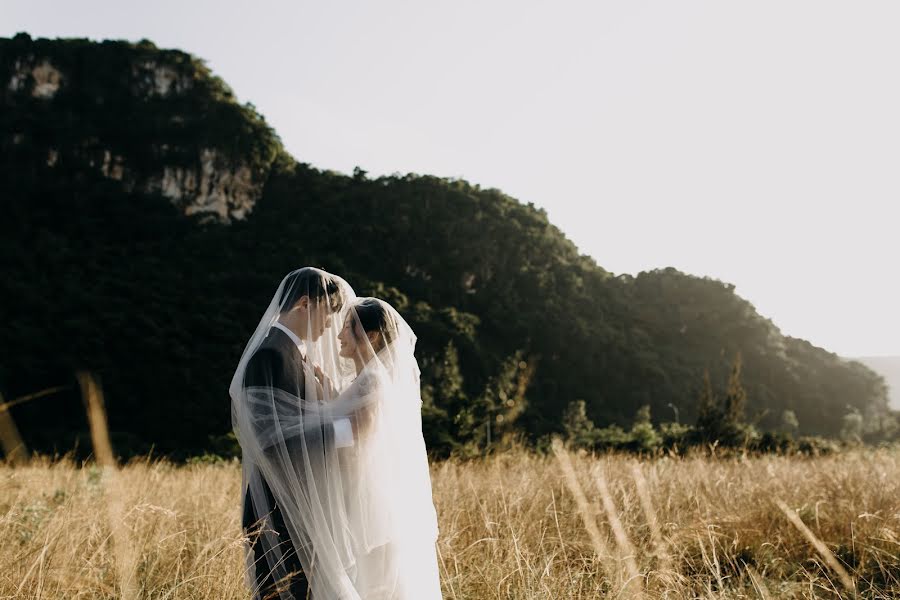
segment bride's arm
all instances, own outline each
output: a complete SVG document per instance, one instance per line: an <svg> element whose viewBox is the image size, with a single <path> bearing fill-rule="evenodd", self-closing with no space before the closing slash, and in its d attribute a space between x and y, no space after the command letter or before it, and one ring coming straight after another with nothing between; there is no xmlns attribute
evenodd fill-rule
<svg viewBox="0 0 900 600"><path fill-rule="evenodd" d="M345 448L354 446L357 435L350 418L342 416L339 414L331 414L329 419L333 433L334 443L336 448ZM324 372L318 364L313 363L312 368L315 381L318 397L323 399L327 403L332 404L339 395L339 393L331 378Z"/></svg>
<svg viewBox="0 0 900 600"><path fill-rule="evenodd" d="M354 440L365 439L373 426L380 401L380 387L375 377L364 375L362 379L358 379L341 393L337 397L329 406L336 418L339 415L348 419L351 424Z"/></svg>

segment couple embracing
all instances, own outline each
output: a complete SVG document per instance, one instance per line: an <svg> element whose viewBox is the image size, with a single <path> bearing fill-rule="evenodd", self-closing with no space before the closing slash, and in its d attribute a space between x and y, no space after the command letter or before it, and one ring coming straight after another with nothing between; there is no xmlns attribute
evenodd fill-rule
<svg viewBox="0 0 900 600"><path fill-rule="evenodd" d="M414 355L415 333L388 303L375 298L357 298L345 280L319 269L304 267L285 276L244 351L230 386L233 424L243 451L243 524L249 540L247 551L248 579L255 597L288 600L428 600L441 598L436 552L437 524L425 446L422 435L419 371Z"/></svg>

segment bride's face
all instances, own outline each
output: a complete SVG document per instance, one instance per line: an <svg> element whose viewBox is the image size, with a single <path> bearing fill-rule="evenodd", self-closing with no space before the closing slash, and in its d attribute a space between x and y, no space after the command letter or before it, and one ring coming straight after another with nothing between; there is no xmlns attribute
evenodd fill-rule
<svg viewBox="0 0 900 600"><path fill-rule="evenodd" d="M346 317L343 327L339 333L338 337L340 344L340 356L346 358L359 358L365 363L369 361L374 355L372 345L377 338L377 334L369 333L365 332L352 313Z"/></svg>
<svg viewBox="0 0 900 600"><path fill-rule="evenodd" d="M357 349L358 343L353 330L353 326L355 322L354 318L352 314L348 314L345 320L342 328L338 335L340 346L340 356L346 358L353 358L357 353Z"/></svg>

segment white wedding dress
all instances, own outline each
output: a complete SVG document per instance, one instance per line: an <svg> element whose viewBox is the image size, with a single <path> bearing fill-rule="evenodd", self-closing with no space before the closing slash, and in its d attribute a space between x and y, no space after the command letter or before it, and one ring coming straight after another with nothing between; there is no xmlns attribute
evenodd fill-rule
<svg viewBox="0 0 900 600"><path fill-rule="evenodd" d="M421 433L421 422L416 410L409 410L410 395L396 386L379 359L368 363L358 377L337 401L357 403L361 397L371 411L362 427L357 446L349 452L359 452L353 465L359 472L349 479L353 482L347 489L348 516L356 560L355 578L357 589L368 591L364 598L374 600L428 600L441 598L435 544L438 531L432 499L426 452Z"/></svg>

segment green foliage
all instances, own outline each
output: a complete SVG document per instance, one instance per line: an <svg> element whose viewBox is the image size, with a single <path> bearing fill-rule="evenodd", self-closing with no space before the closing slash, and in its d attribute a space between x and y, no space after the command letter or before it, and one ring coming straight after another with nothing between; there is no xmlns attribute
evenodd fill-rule
<svg viewBox="0 0 900 600"><path fill-rule="evenodd" d="M642 453L651 453L661 446L662 438L652 425L650 410L649 406L645 405L639 409L635 417L630 433L631 440L634 451Z"/></svg>
<svg viewBox="0 0 900 600"><path fill-rule="evenodd" d="M587 417L586 410L586 405L584 400L577 400L570 403L567 407L563 415L563 430L565 434L565 439L570 446L577 448L584 448L593 447L597 437L596 428L593 422Z"/></svg>
<svg viewBox="0 0 900 600"><path fill-rule="evenodd" d="M789 453L795 450L796 446L793 438L788 433L782 432L764 432L756 441L753 447L760 452L769 453Z"/></svg>
<svg viewBox="0 0 900 600"><path fill-rule="evenodd" d="M651 423L649 407L645 405L639 409L630 430L627 431L616 425L598 429L587 415L584 400L577 400L568 405L563 417L563 426L565 434L565 440L570 447L593 450L615 450L645 453L652 453L661 446L663 439Z"/></svg>
<svg viewBox="0 0 900 600"><path fill-rule="evenodd" d="M423 373L431 373L423 382L422 388L423 408L423 432L426 437L438 444L444 453L460 445L460 440L470 436L475 421L467 411L467 398L464 391L464 381L460 370L458 354L451 340L437 358L423 363L422 367Z"/></svg>
<svg viewBox="0 0 900 600"><path fill-rule="evenodd" d="M631 444L632 440L629 434L624 429L617 425L613 425L606 427L597 429L594 436L593 449L601 451L607 451L626 450Z"/></svg>
<svg viewBox="0 0 900 600"><path fill-rule="evenodd" d="M743 419L747 396L741 380L742 370L742 360L739 353L734 362L728 383L727 390L724 400L722 410L723 417L725 421L733 423L740 423Z"/></svg>
<svg viewBox="0 0 900 600"><path fill-rule="evenodd" d="M742 382L742 359L739 353L733 362L725 393L720 399L714 394L708 370L704 375L704 382L699 404L700 408L696 426L696 433L701 441L729 447L745 447L756 435L755 429L744 422L744 410L747 400L747 395Z"/></svg>
<svg viewBox="0 0 900 600"><path fill-rule="evenodd" d="M705 434L709 432L708 437L715 438L723 417L722 411L718 401L713 391L709 371L704 371L702 392L698 403L699 407L697 421L697 429Z"/></svg>
<svg viewBox="0 0 900 600"><path fill-rule="evenodd" d="M282 275L297 266L315 264L344 275L356 289L391 301L416 330L422 378L423 430L430 448L441 455L482 453L521 433L534 441L569 428L568 419L582 419L574 442L592 448L670 449L696 437L752 441L752 431L743 425L744 411L759 416L758 426L777 430L784 410L795 411L798 435L840 435L847 404L864 416L863 436L884 436L890 430L884 381L866 368L782 334L727 284L666 269L615 277L584 255L535 207L465 181L413 174L371 178L359 168L350 176L315 169L288 156L274 132L251 105L238 105L231 90L200 61L184 53L143 43L33 40L23 35L0 43L0 179L5 215L0 227L0 302L7 319L0 333L0 346L10 349L0 362L0 391L8 399L71 382L76 368L102 374L111 427L128 448L150 448L175 456L231 452L227 386L244 345ZM247 218L228 225L204 224L184 216L184 206L140 185L148 176L173 166L195 168L203 149L214 149L226 165L247 164L263 194ZM30 448L69 451L87 429L76 386L16 408L12 412ZM35 98L31 79L20 89L8 83L46 60L62 73L61 89L51 98ZM670 414L670 403L698 430L669 423L655 428L648 415ZM174 84L166 96L154 91L156 68L172 75ZM103 175L106 154L122 159L122 179ZM743 359L736 373L725 357L739 354ZM699 395L695 385L706 368L707 388ZM730 373L736 385L713 387ZM581 398L573 417L565 408ZM648 407L632 422L635 407Z"/></svg>
<svg viewBox="0 0 900 600"><path fill-rule="evenodd" d="M782 412L781 421L781 431L788 435L793 436L799 427L799 422L793 410L787 409Z"/></svg>
<svg viewBox="0 0 900 600"><path fill-rule="evenodd" d="M853 410L843 416L843 423L840 436L843 441L859 443L862 439L864 428L864 422L862 416L858 410Z"/></svg>
<svg viewBox="0 0 900 600"><path fill-rule="evenodd" d="M834 453L839 450L839 446L834 440L813 436L803 436L797 440L796 447L798 452L804 454L814 456L825 455Z"/></svg>
<svg viewBox="0 0 900 600"><path fill-rule="evenodd" d="M878 426L875 432L870 436L868 441L884 443L888 443L900 441L900 411L893 411L887 415L884 415L879 419Z"/></svg>
<svg viewBox="0 0 900 600"><path fill-rule="evenodd" d="M694 428L688 425L668 422L660 424L659 431L662 447L677 452L684 450L698 439Z"/></svg>
<svg viewBox="0 0 900 600"><path fill-rule="evenodd" d="M840 447L836 442L819 437L809 436L804 436L795 439L792 435L784 432L765 432L752 441L746 448L748 451L763 453L796 454L815 456L830 454L838 451Z"/></svg>

